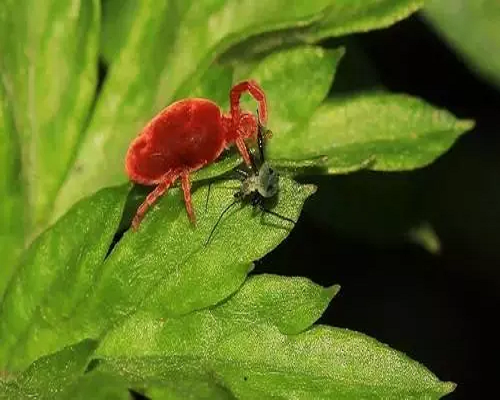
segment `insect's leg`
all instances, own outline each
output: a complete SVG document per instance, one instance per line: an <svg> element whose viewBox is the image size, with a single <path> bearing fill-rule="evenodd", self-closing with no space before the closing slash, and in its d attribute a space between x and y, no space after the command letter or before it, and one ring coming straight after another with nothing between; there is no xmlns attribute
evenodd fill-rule
<svg viewBox="0 0 500 400"><path fill-rule="evenodd" d="M234 121L239 121L240 113L240 99L241 95L245 92L249 92L254 99L259 103L259 114L262 121L263 125L265 125L267 121L267 103L265 94L263 90L256 81L252 80L247 80L239 83L232 87L230 94L230 102L231 116Z"/></svg>
<svg viewBox="0 0 500 400"><path fill-rule="evenodd" d="M175 180L177 178L173 178L160 182L156 187L146 198L143 202L139 207L132 221L132 227L135 232L138 228L143 218L149 207L153 205L157 200L160 197L165 193Z"/></svg>
<svg viewBox="0 0 500 400"><path fill-rule="evenodd" d="M189 178L189 171L188 171L181 173L181 180L182 188L184 195L185 205L186 209L190 222L194 225L196 225L196 219L193 208L192 204L191 193L190 188L191 190L191 186Z"/></svg>
<svg viewBox="0 0 500 400"><path fill-rule="evenodd" d="M292 219L287 217L279 214L275 212L264 207L262 203L259 203L258 206L262 212L272 215L281 219L292 223L295 225L296 223L297 222Z"/></svg>

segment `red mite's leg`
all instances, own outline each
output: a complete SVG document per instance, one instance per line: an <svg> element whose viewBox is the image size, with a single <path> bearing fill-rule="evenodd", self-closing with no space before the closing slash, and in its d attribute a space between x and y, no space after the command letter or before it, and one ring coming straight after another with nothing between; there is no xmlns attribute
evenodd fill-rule
<svg viewBox="0 0 500 400"><path fill-rule="evenodd" d="M158 198L164 194L175 180L176 178L170 179L164 181L157 185L155 189L150 193L148 195L144 201L140 206L137 211L132 221L132 227L135 232L138 228L148 208L154 204Z"/></svg>
<svg viewBox="0 0 500 400"><path fill-rule="evenodd" d="M184 195L185 205L186 209L189 219L193 225L196 225L196 219L192 205L191 194L190 190L191 186L189 178L189 172L183 172L181 175L182 188Z"/></svg>
<svg viewBox="0 0 500 400"><path fill-rule="evenodd" d="M251 158L250 157L248 150L244 141L242 138L238 138L237 140L236 138L236 145L243 158L245 162L248 166L252 166Z"/></svg>
<svg viewBox="0 0 500 400"><path fill-rule="evenodd" d="M245 92L249 92L259 104L259 114L262 125L265 125L267 121L267 104L265 94L264 92L256 82L252 80L244 81L237 84L231 89L230 96L230 112L232 124L232 128L234 132L238 131L238 125L240 122L241 113L240 104L240 97ZM252 166L249 154L244 142L244 138L236 138L236 144L245 162L248 166Z"/></svg>
<svg viewBox="0 0 500 400"><path fill-rule="evenodd" d="M249 92L259 104L259 112L260 118L262 125L266 125L267 121L267 104L265 94L263 90L256 81L252 80L244 81L239 83L232 87L230 94L230 111L233 121L239 121L240 109L240 99L241 95L245 92Z"/></svg>

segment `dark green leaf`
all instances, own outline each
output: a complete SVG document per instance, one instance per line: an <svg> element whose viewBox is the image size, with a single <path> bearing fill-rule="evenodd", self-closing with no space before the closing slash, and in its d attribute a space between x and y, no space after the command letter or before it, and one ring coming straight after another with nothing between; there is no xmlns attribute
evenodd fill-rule
<svg viewBox="0 0 500 400"><path fill-rule="evenodd" d="M28 207L26 217L28 232L34 233L45 224L52 209L54 200L72 160L91 106L96 85L100 7L99 0L78 1L54 0L28 0L24 1L1 1L0 7L0 73L7 101L10 106L14 129L21 151L23 180Z"/></svg>
<svg viewBox="0 0 500 400"><path fill-rule="evenodd" d="M285 158L291 159L327 155L330 173L343 172L365 164L371 170L391 171L415 169L429 164L449 148L459 136L473 127L474 122L466 120L458 120L447 111L437 109L418 99L407 96L375 92L358 95L348 98L333 99L322 105L305 125L292 131L285 135L276 135L269 144L269 156L274 159Z"/></svg>

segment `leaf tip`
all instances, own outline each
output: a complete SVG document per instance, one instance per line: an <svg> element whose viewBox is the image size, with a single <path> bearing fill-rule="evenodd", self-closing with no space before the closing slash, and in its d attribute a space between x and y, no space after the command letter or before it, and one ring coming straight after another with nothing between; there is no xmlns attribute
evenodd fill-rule
<svg viewBox="0 0 500 400"><path fill-rule="evenodd" d="M470 130L474 129L474 128L476 124L475 120L469 119L465 119L463 120L459 120L456 125L458 129L462 130L464 132L470 131Z"/></svg>
<svg viewBox="0 0 500 400"><path fill-rule="evenodd" d="M337 284L330 286L325 288L325 292L326 292L330 300L332 300L339 292L341 288L341 286Z"/></svg>
<svg viewBox="0 0 500 400"><path fill-rule="evenodd" d="M442 395L444 396L448 394L453 392L456 389L457 385L457 384L453 382L448 381L446 382L441 382L440 388L442 391Z"/></svg>

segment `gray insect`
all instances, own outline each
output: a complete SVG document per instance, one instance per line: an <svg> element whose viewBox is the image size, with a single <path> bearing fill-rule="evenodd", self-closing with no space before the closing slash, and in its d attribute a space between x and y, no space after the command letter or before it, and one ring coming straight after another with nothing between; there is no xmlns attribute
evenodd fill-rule
<svg viewBox="0 0 500 400"><path fill-rule="evenodd" d="M235 200L224 209L212 230L206 242L208 244L215 230L225 214L237 203L248 201L252 206L257 207L263 212L270 214L295 224L295 221L291 219L276 213L271 210L267 209L264 205L265 200L272 198L278 194L279 190L279 174L265 161L264 146L264 137L268 136L272 133L260 123L260 119L258 117L258 124L257 141L259 153L259 161L261 164L258 168L254 156L249 152L251 156L252 167L250 172L239 169L235 170L242 178L241 185L239 191L234 194Z"/></svg>

